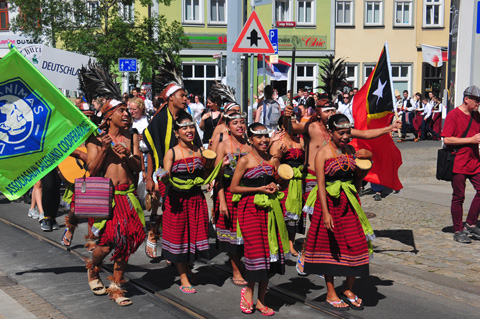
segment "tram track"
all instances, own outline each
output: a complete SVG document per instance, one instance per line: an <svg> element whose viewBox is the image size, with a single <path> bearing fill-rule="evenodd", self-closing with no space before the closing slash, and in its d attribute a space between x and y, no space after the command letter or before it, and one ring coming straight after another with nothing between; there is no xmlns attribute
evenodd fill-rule
<svg viewBox="0 0 480 319"><path fill-rule="evenodd" d="M132 278L127 272L125 275L131 285L144 293L149 295L182 311L187 315L193 318L213 318L213 315L193 305L181 300L165 291L159 292L157 286L141 278ZM361 318L346 312L339 312L326 308L321 303L306 298L290 290L283 288L269 282L268 291L277 297L289 303L300 303L322 314L331 318L340 318L350 319ZM23 226L4 218L0 217L0 221L5 224L18 229L37 239L50 244L60 249L67 250L83 262L85 259L91 256L74 250L69 249L57 242L41 234L31 230ZM227 267L210 261L205 259L199 259L198 261L218 271L221 271L231 276L233 272ZM105 264L102 268L106 273L113 274L113 267Z"/></svg>

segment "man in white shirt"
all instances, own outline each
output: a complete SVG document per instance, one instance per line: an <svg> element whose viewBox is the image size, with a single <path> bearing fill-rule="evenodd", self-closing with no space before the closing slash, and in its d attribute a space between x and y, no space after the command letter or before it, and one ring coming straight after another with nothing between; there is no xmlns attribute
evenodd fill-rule
<svg viewBox="0 0 480 319"><path fill-rule="evenodd" d="M352 110L352 102L350 99L350 94L348 93L343 93L342 95L343 97L341 101L338 101L338 106L337 113L340 113L346 115L351 123L354 124L354 122Z"/></svg>
<svg viewBox="0 0 480 319"><path fill-rule="evenodd" d="M199 124L200 122L202 113L205 107L204 106L200 101L200 99L199 95L195 95L194 98L194 102L192 102L189 106L191 110L193 119Z"/></svg>
<svg viewBox="0 0 480 319"><path fill-rule="evenodd" d="M419 139L417 130L414 128L413 121L416 108L416 103L412 104L412 100L408 96L408 91L404 89L403 93L404 99L403 97L402 112L403 110L402 119L402 135L400 140L397 140L398 143L405 142L405 138L408 131L412 132L415 137L413 141L418 143Z"/></svg>

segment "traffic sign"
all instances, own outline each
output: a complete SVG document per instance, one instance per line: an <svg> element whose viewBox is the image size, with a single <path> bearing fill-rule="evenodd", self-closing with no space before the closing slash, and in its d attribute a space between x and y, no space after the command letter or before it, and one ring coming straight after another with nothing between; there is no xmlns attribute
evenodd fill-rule
<svg viewBox="0 0 480 319"><path fill-rule="evenodd" d="M232 49L232 52L241 53L250 53L271 54L276 53L255 11L252 11L251 15L243 28Z"/></svg>
<svg viewBox="0 0 480 319"><path fill-rule="evenodd" d="M275 51L275 54L278 54L278 29L270 29L269 32L269 39Z"/></svg>
<svg viewBox="0 0 480 319"><path fill-rule="evenodd" d="M137 59L135 58L119 58L119 71L122 72L137 72Z"/></svg>

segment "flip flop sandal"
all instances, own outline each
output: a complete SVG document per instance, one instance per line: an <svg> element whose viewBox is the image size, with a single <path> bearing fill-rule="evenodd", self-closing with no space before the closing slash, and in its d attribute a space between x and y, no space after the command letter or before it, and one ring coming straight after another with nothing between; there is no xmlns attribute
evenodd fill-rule
<svg viewBox="0 0 480 319"><path fill-rule="evenodd" d="M341 311L345 311L349 310L349 307L335 307L335 305L343 304L347 304L342 300L338 300L340 301L325 301L325 304L328 309L331 309Z"/></svg>
<svg viewBox="0 0 480 319"><path fill-rule="evenodd" d="M355 297L353 299L349 298L344 294L343 293L341 299L347 304L354 310L363 310L364 308L363 302L358 306L354 305L353 302L357 303L358 305L358 297L356 294Z"/></svg>
<svg viewBox="0 0 480 319"><path fill-rule="evenodd" d="M240 287L244 287L247 286L248 283L243 279L235 279L231 278L231 282L235 285Z"/></svg>
<svg viewBox="0 0 480 319"><path fill-rule="evenodd" d="M195 288L193 288L193 286L186 287L182 286L179 286L179 288L183 293L188 294L195 294L196 292Z"/></svg>
<svg viewBox="0 0 480 319"><path fill-rule="evenodd" d="M151 259L155 259L157 256L157 243L152 242L147 239L146 242L145 249L145 253L147 257ZM153 257L148 254L147 249L148 248L154 249L153 250Z"/></svg>
<svg viewBox="0 0 480 319"><path fill-rule="evenodd" d="M273 309L269 308L266 306L263 308L255 308L264 316L271 316L275 314L275 311Z"/></svg>
<svg viewBox="0 0 480 319"><path fill-rule="evenodd" d="M66 234L69 229L67 228L65 228L60 244L68 248L71 246L71 240L73 239L73 235L72 233L72 237L69 239L66 238ZM68 243L65 243L66 242Z"/></svg>
<svg viewBox="0 0 480 319"><path fill-rule="evenodd" d="M308 274L300 270L299 265L303 267L304 269L304 264L302 264L300 259L301 257L301 253L299 253L298 256L296 265L296 269L297 273L301 276L307 276Z"/></svg>
<svg viewBox="0 0 480 319"><path fill-rule="evenodd" d="M252 303L249 303L244 296L246 291L246 287L241 290L241 295L240 308L244 314L250 314L254 311L251 309L253 305L253 300ZM242 304L244 303L247 305L246 307Z"/></svg>

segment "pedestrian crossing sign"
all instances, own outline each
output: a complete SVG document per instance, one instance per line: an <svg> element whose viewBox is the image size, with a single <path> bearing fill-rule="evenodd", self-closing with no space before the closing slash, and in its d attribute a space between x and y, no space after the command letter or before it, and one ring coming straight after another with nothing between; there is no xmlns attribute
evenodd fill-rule
<svg viewBox="0 0 480 319"><path fill-rule="evenodd" d="M274 54L276 52L272 45L255 11L253 11L250 16L237 39L233 48L232 47L232 52L241 53Z"/></svg>

